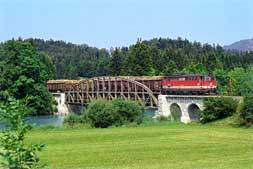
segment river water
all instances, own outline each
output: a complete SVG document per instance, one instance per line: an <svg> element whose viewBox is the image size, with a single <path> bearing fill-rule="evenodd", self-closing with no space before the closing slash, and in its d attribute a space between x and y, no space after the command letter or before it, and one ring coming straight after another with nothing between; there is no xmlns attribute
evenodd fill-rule
<svg viewBox="0 0 253 169"><path fill-rule="evenodd" d="M27 122L30 124L34 124L36 126L46 125L50 125L61 126L63 124L64 116L62 115L47 115L45 116L31 116L27 117ZM0 123L0 128L3 128L4 126L4 125L1 121Z"/></svg>
<svg viewBox="0 0 253 169"><path fill-rule="evenodd" d="M45 116L29 116L27 119L28 123L33 124L36 126L50 125L61 126L63 124L64 118L66 116L62 115L49 115ZM158 109L149 109L145 110L145 116L148 117L153 117L155 115L155 111ZM3 128L4 126L4 124L0 122L0 128Z"/></svg>

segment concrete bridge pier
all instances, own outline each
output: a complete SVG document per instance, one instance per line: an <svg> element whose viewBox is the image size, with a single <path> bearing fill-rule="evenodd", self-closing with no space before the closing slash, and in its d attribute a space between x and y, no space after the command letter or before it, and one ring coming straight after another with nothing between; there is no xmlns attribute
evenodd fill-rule
<svg viewBox="0 0 253 169"><path fill-rule="evenodd" d="M202 110L204 109L203 102L203 97L199 96L190 96L172 95L159 95L158 98L158 114L155 116L163 116L170 117L172 121L175 118L172 112L173 107L177 107L177 108L179 112L178 116L180 116L180 121L184 123L190 123L188 122L199 120L198 114L197 112L198 110Z"/></svg>

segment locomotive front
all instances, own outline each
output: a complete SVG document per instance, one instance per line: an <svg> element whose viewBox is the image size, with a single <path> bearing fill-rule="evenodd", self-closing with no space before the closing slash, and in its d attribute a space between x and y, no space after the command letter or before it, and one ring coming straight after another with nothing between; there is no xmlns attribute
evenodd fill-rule
<svg viewBox="0 0 253 169"><path fill-rule="evenodd" d="M177 75L165 76L162 83L163 91L164 94L168 94L183 95L183 94L190 95L188 94L195 95L207 95L216 94L217 87L217 83L216 79L212 77L207 75L193 74L186 74L182 75Z"/></svg>

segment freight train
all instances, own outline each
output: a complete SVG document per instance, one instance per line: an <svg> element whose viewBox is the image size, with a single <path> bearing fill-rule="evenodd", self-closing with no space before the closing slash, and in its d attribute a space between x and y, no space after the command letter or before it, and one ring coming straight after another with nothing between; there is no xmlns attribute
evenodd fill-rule
<svg viewBox="0 0 253 169"><path fill-rule="evenodd" d="M150 89L152 90L155 95L163 94L174 95L207 95L216 94L217 83L216 79L212 77L207 75L195 74L183 74L179 75L159 76L120 76L123 78L137 81L145 85ZM80 82L82 81L79 80L51 80L47 82L47 87L49 91L54 92L62 92L70 90L73 86L75 86ZM128 85L126 81L122 83L118 83L118 85L123 85L124 87L123 88L127 90ZM118 86L117 89L120 89L120 86ZM98 87L101 89L102 87L103 86ZM143 90L138 88L137 90ZM103 90L107 90L106 88ZM102 82L101 84L98 85L102 85ZM107 83L106 81L104 82ZM96 84L95 87L97 86ZM105 79L106 80L106 76Z"/></svg>

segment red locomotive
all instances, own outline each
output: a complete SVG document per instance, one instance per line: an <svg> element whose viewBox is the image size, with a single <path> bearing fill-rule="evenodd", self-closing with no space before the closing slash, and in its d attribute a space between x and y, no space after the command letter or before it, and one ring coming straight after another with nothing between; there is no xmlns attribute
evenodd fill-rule
<svg viewBox="0 0 253 169"><path fill-rule="evenodd" d="M216 79L207 75L193 74L186 74L184 75L177 75L165 76L162 83L163 93L166 94L203 94L215 94L216 92L217 83Z"/></svg>

